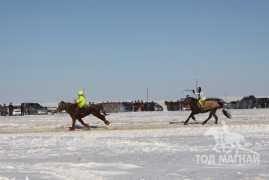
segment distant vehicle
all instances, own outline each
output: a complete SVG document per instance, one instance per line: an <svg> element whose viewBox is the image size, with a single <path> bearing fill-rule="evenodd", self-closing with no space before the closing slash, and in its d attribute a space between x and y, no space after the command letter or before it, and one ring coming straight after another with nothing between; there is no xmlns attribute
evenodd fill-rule
<svg viewBox="0 0 269 180"><path fill-rule="evenodd" d="M124 105L125 111L123 112L132 112L133 110L133 106L131 102L122 102L123 107Z"/></svg>
<svg viewBox="0 0 269 180"><path fill-rule="evenodd" d="M29 115L44 115L48 114L48 110L47 107L44 107L37 103L21 103L21 107L22 106L26 107L26 105L29 105Z"/></svg>
<svg viewBox="0 0 269 180"><path fill-rule="evenodd" d="M163 107L157 103L155 102L145 102L144 107L145 111L163 111Z"/></svg>
<svg viewBox="0 0 269 180"><path fill-rule="evenodd" d="M163 107L159 104L155 102L154 103L155 111L163 111Z"/></svg>
<svg viewBox="0 0 269 180"><path fill-rule="evenodd" d="M14 116L18 116L16 115L20 116L21 114L21 110L19 106L14 106L14 108L12 114Z"/></svg>
<svg viewBox="0 0 269 180"><path fill-rule="evenodd" d="M184 111L188 111L191 110L189 106L185 106L181 109Z"/></svg>

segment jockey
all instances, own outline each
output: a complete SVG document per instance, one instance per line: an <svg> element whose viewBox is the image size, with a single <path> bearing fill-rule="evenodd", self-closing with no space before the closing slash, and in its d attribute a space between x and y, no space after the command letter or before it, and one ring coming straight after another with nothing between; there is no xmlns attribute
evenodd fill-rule
<svg viewBox="0 0 269 180"><path fill-rule="evenodd" d="M196 95L198 95L198 102L201 108L204 108L204 102L206 99L206 98L203 92L202 91L201 87L198 87L197 91L198 89L198 92L195 92L193 89L193 93Z"/></svg>
<svg viewBox="0 0 269 180"><path fill-rule="evenodd" d="M79 96L77 100L76 99L76 103L78 103L78 105L79 109L83 108L86 104L86 100L85 100L83 91L79 90L81 91L78 91L78 96Z"/></svg>

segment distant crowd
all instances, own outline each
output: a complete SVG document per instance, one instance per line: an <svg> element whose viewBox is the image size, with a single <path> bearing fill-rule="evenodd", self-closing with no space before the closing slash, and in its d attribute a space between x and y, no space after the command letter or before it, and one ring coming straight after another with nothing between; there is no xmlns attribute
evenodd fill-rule
<svg viewBox="0 0 269 180"><path fill-rule="evenodd" d="M104 102L102 103L103 107L107 113L124 112L135 112L152 111L161 111L164 109L157 103L152 101L150 102L145 102L142 100L134 100L136 101L126 102ZM91 104L95 104L92 102L88 103Z"/></svg>
<svg viewBox="0 0 269 180"><path fill-rule="evenodd" d="M133 111L135 112L144 111L155 111L155 104L152 100L152 102L148 102L144 103L142 99L141 101L137 100L139 101L134 101L134 102L132 101L131 103L133 107Z"/></svg>
<svg viewBox="0 0 269 180"><path fill-rule="evenodd" d="M8 106L4 103L2 106L0 103L0 110L1 116L5 116L10 115L8 116L19 115L29 115L30 108L29 105L22 105L14 106L11 102ZM18 112L20 113L16 114L16 110L20 110Z"/></svg>

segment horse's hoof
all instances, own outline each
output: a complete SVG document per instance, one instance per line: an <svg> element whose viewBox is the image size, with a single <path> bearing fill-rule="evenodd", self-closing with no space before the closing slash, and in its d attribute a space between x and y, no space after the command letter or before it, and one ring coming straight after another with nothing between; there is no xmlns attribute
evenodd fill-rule
<svg viewBox="0 0 269 180"><path fill-rule="evenodd" d="M111 123L108 121L106 121L105 124L108 125Z"/></svg>
<svg viewBox="0 0 269 180"><path fill-rule="evenodd" d="M184 125L188 125L188 123L184 123Z"/></svg>
<svg viewBox="0 0 269 180"><path fill-rule="evenodd" d="M70 131L74 131L76 129L74 128L69 128Z"/></svg>
<svg viewBox="0 0 269 180"><path fill-rule="evenodd" d="M202 123L202 125L205 125L207 123Z"/></svg>

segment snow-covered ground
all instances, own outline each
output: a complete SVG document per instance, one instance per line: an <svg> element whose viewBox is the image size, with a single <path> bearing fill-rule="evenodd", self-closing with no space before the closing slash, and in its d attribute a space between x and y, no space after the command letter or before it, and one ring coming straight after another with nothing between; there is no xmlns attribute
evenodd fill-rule
<svg viewBox="0 0 269 180"><path fill-rule="evenodd" d="M269 109L253 109L251 110L229 110L234 119L229 120L218 110L219 124L215 125L213 120L208 121L207 125L201 125L202 120L206 119L209 114L196 115L197 121L189 120L190 124L185 127L182 123L174 124L168 122L183 122L188 116L190 112L151 112L119 113L111 114L106 118L112 123L108 126L93 116L89 116L84 120L92 126L91 130L84 130L78 122L76 131L69 131L68 128L71 124L71 118L66 114L38 116L0 117L0 158L0 179L94 179L269 179Z"/></svg>

